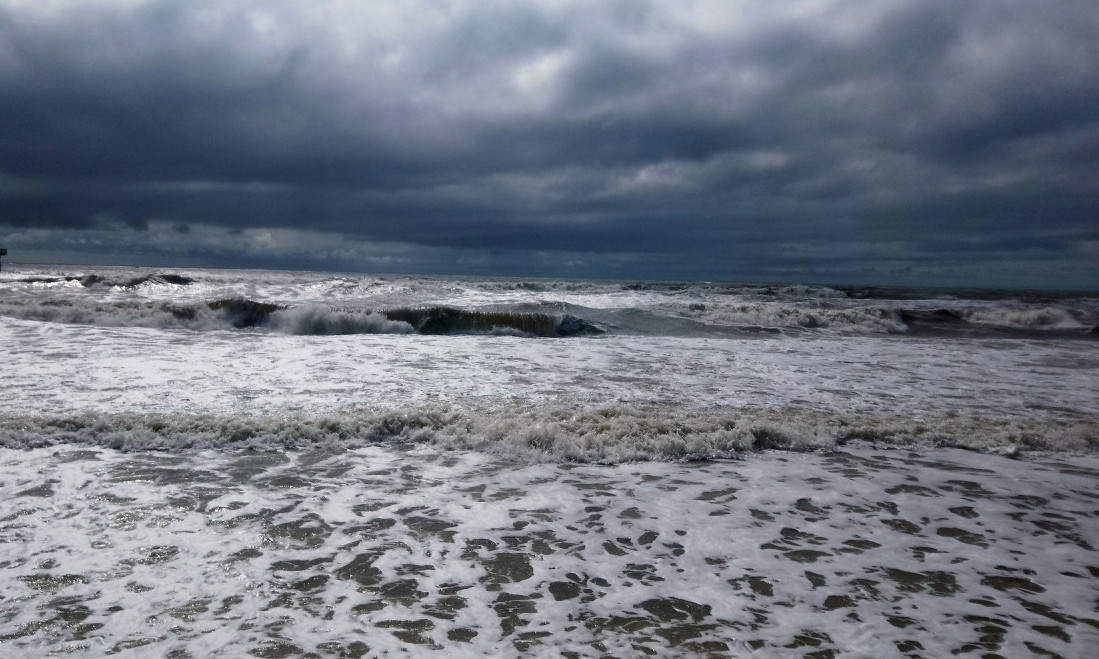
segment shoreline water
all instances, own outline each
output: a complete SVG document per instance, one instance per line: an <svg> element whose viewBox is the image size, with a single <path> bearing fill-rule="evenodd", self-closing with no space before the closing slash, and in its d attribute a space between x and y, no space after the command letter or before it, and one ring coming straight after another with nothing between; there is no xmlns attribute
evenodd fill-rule
<svg viewBox="0 0 1099 659"><path fill-rule="evenodd" d="M770 451L731 461L630 463L615 466L501 463L487 455L410 445L377 446L343 452L119 452L107 449L4 450L0 495L12 503L0 529L0 563L7 577L0 609L0 649L83 657L132 649L168 656L377 656L388 653L493 654L759 656L944 655L954 652L1042 653L1079 658L1099 639L1099 617L1092 606L1099 589L1097 550L1099 458L1050 455L1017 460L951 449L885 451L856 443L838 452L801 454Z"/></svg>
<svg viewBox="0 0 1099 659"><path fill-rule="evenodd" d="M445 654L449 656L942 656L955 653L1084 655L1099 639L1099 563L1093 543L1099 536L1099 344L1085 333L1099 315L1093 298L1034 299L1015 294L897 300L828 288L628 284L192 270L181 274L129 269L62 271L37 279L6 271L0 283L0 357L6 368L0 427L0 654L321 657ZM571 315L601 332L563 338L553 328ZM378 318L378 310L420 310Z"/></svg>

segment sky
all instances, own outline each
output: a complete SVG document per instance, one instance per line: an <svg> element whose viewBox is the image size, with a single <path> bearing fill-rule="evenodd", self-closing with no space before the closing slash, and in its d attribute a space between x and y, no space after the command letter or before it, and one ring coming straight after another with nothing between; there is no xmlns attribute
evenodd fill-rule
<svg viewBox="0 0 1099 659"><path fill-rule="evenodd" d="M0 0L0 242L13 262L272 268L447 274L949 285L1099 289L1099 13L1093 0L788 0L430 0L354 1Z"/></svg>

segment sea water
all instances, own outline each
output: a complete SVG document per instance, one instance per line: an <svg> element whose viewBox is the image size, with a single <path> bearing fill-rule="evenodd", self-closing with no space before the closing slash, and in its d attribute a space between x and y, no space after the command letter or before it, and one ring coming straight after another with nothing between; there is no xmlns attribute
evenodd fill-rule
<svg viewBox="0 0 1099 659"><path fill-rule="evenodd" d="M1072 293L418 277L260 271L18 267L0 273L0 447L0 656L380 656L391 654L574 656L939 656L949 653L1083 655L1099 637L1099 494L1099 299Z"/></svg>

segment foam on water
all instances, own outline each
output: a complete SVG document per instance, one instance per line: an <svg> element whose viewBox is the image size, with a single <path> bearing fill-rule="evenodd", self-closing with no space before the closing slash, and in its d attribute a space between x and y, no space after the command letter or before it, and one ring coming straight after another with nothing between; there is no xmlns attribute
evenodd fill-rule
<svg viewBox="0 0 1099 659"><path fill-rule="evenodd" d="M7 319L0 323L9 388L5 403L9 410L49 409L53 406L104 409L143 407L161 410L202 411L226 401L264 408L357 403L393 405L474 396L537 398L564 396L590 401L657 400L707 405L723 404L773 406L799 402L824 409L918 413L931 410L1010 414L1057 407L1095 414L1099 389L1094 376L1099 345L1091 341L966 339L950 341L814 335L774 338L671 338L616 335L577 341L524 341L512 337L360 335L335 338L227 331L204 332L55 324Z"/></svg>
<svg viewBox="0 0 1099 659"><path fill-rule="evenodd" d="M1096 488L1099 478L1099 341L1094 341L1099 301L1069 296L702 284L526 281L199 270L168 273L106 268L87 271L40 269L0 274L0 459L0 656L378 656L390 654L573 656L690 655L941 656L974 653L1086 656L1099 640Z"/></svg>
<svg viewBox="0 0 1099 659"><path fill-rule="evenodd" d="M101 656L129 651L145 656L380 656L392 654L455 656L738 656L742 654L837 656L949 655L975 652L1083 657L1099 639L1094 539L1099 536L1093 493L1099 477L1096 458L1013 460L950 450L881 452L858 446L825 456L768 452L742 461L628 464L615 467L502 464L484 455L391 446L350 451L121 453L108 450L33 450L9 453L0 468L0 498L7 503L0 524L0 649L15 656Z"/></svg>
<svg viewBox="0 0 1099 659"><path fill-rule="evenodd" d="M595 462L609 464L641 460L725 459L745 452L778 449L792 451L831 450L853 441L868 441L883 447L950 446L1013 455L1023 451L1099 451L1099 420L1086 418L1051 423L1025 418L986 418L949 415L922 418L916 424L911 417L825 413L808 409L701 408L659 405L614 404L586 407L551 405L502 404L483 409L469 403L463 406L431 406L398 410L350 408L331 410L322 415L294 413L263 416L246 414L227 416L139 413L82 413L66 415L11 415L0 418L0 447L25 448L70 445L114 448L129 451L190 449L194 448L270 450L322 448L329 451L342 451L378 444L405 442L452 449L470 449L520 462Z"/></svg>

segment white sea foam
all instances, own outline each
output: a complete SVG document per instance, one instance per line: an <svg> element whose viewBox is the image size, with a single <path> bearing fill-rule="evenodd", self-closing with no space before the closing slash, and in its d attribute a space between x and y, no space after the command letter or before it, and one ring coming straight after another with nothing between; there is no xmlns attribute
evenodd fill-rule
<svg viewBox="0 0 1099 659"><path fill-rule="evenodd" d="M691 284L485 280L292 273L110 269L0 272L0 572L0 655L260 656L426 654L447 656L807 653L859 656L1050 653L1083 657L1099 640L1096 600L1094 487L1099 480L1099 342L1086 338L1099 306L1093 298L904 298L903 292ZM608 330L570 338L546 338L583 322Z"/></svg>
<svg viewBox="0 0 1099 659"><path fill-rule="evenodd" d="M1012 455L1024 450L1099 452L1099 421L1084 419L1054 423L1016 418L960 418L955 415L920 418L848 415L803 409L706 408L612 404L584 407L557 405L535 407L509 404L486 407L431 406L405 409L334 409L325 414L235 414L230 416L140 413L82 413L62 415L8 416L0 419L0 447L29 448L66 445L104 447L129 451L204 449L294 450L311 449L342 451L377 444L410 443L460 450L474 450L517 462L588 462L607 463L725 458L757 450L832 450L857 440L885 447L951 446Z"/></svg>
<svg viewBox="0 0 1099 659"><path fill-rule="evenodd" d="M0 530L0 648L13 656L258 656L428 654L463 656L787 655L790 650L855 656L892 656L900 650L940 657L982 651L1011 656L1037 653L1083 658L1099 639L1094 568L1096 458L1013 460L952 450L882 452L860 447L828 455L765 454L738 461L600 466L500 464L486 455L379 446L351 451L124 453L108 450L34 450L7 453L0 469L0 496L7 514Z"/></svg>

